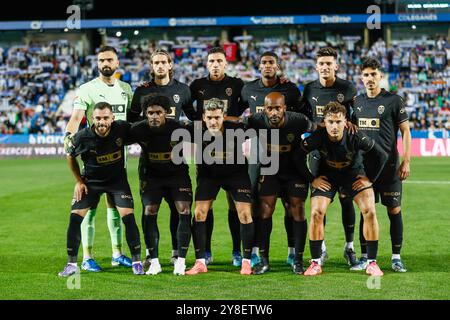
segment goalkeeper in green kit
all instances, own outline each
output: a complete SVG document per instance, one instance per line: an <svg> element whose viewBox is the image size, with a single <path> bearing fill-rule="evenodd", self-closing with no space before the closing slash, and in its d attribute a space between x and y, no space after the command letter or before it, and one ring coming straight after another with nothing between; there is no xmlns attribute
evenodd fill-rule
<svg viewBox="0 0 450 320"><path fill-rule="evenodd" d="M70 144L72 136L78 131L82 119L85 115L90 126L93 122L92 115L95 104L99 102L107 102L112 106L114 115L116 120L126 120L127 109L130 108L132 97L132 91L130 85L115 78L114 74L118 67L119 63L117 52L113 47L105 46L99 50L97 57L97 66L100 73L98 77L80 86L74 104L72 114L67 126L64 140L64 144L66 151ZM113 253L112 260L112 265L117 266L122 265L127 267L131 267L132 263L131 259L122 254L123 234L123 228L120 216L112 199L106 196L107 212L107 220L110 233ZM85 217L81 226L83 253L83 259L82 268L87 271L98 272L102 270L93 258L93 248L95 229L95 222L96 208L91 208Z"/></svg>

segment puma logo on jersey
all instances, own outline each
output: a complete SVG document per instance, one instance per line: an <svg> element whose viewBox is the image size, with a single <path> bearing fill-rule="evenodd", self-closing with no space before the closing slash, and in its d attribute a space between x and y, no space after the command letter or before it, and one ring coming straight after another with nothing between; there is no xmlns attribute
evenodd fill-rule
<svg viewBox="0 0 450 320"><path fill-rule="evenodd" d="M357 107L357 109L360 113L362 111L362 107Z"/></svg>
<svg viewBox="0 0 450 320"><path fill-rule="evenodd" d="M257 97L257 96L251 96L251 97L255 102Z"/></svg>
<svg viewBox="0 0 450 320"><path fill-rule="evenodd" d="M205 90L199 90L198 92L202 95L204 95Z"/></svg>
<svg viewBox="0 0 450 320"><path fill-rule="evenodd" d="M312 100L316 101L317 103L318 101L318 97L312 97Z"/></svg>
<svg viewBox="0 0 450 320"><path fill-rule="evenodd" d="M101 97L105 99L105 96L103 94L99 94L99 97Z"/></svg>

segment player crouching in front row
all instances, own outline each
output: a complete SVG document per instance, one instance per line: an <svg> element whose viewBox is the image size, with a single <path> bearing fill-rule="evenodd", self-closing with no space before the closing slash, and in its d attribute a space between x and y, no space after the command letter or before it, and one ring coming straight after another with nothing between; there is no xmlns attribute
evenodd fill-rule
<svg viewBox="0 0 450 320"><path fill-rule="evenodd" d="M252 271L250 261L254 235L254 224L252 218L251 182L248 173L248 165L243 155L242 144L243 140L239 143L235 131L244 129L244 125L225 121L226 109L224 102L216 98L212 98L204 105L203 112L204 129L202 129L203 143L198 145L197 156L201 150L202 159L196 158L198 176L195 197L195 218L196 224L193 233L197 239L195 244L196 263L191 269L187 271L185 275L194 275L207 272L205 258L206 236L206 227L205 222L209 211L220 189L224 189L230 193L236 207L240 223L240 233L243 244L244 254L240 274L245 275L251 275Z"/></svg>
<svg viewBox="0 0 450 320"><path fill-rule="evenodd" d="M312 258L310 267L305 271L304 276L314 276L323 272L320 265L321 249L324 233L323 221L328 207L338 190L343 195L353 198L363 215L364 221L364 235L367 240L368 262L366 273L372 276L383 276L382 272L376 263L379 230L375 207L375 198L372 186L380 174L387 159L387 155L375 141L360 132L351 135L346 128L346 108L337 102L330 102L323 108L325 127L316 131L304 140L299 155L304 157L305 154L316 150L320 151L321 157L318 174L315 178L308 172L312 182L311 197L310 248ZM379 169L371 175L365 174L362 157L374 164L374 168ZM298 169L304 171L303 167Z"/></svg>
<svg viewBox="0 0 450 320"><path fill-rule="evenodd" d="M93 126L80 131L71 139L67 157L70 168L77 181L75 187L71 213L67 234L67 243L68 263L59 276L66 277L79 272L77 264L78 251L81 240L81 224L89 209L97 205L102 194L106 193L111 196L126 228L126 239L132 255L132 270L135 275L144 275L140 254L141 250L140 237L133 212L133 200L124 165L124 147L129 135L130 125L124 121L115 121L111 105L105 102L100 102L95 105L93 113ZM81 175L79 166L76 158L79 154L84 164L83 176Z"/></svg>

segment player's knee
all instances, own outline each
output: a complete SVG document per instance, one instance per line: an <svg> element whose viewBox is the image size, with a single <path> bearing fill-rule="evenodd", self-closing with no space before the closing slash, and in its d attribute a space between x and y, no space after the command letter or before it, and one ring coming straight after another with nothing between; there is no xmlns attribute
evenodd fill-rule
<svg viewBox="0 0 450 320"><path fill-rule="evenodd" d="M262 206L260 210L260 216L262 219L266 219L270 218L273 214L274 209L273 206L267 205L269 206Z"/></svg>
<svg viewBox="0 0 450 320"><path fill-rule="evenodd" d="M304 221L305 219L305 209L304 202L298 201L300 202L297 202L293 205L291 202L291 215L295 221Z"/></svg>
<svg viewBox="0 0 450 320"><path fill-rule="evenodd" d="M201 208L196 208L195 211L195 220L199 222L203 222L207 220L206 219L208 211Z"/></svg>
<svg viewBox="0 0 450 320"><path fill-rule="evenodd" d="M133 210L120 210L119 213L121 218L122 218L129 215L134 213Z"/></svg>
<svg viewBox="0 0 450 320"><path fill-rule="evenodd" d="M325 211L320 208L312 208L311 211L311 220L316 223L323 223L324 218L325 214Z"/></svg>
<svg viewBox="0 0 450 320"><path fill-rule="evenodd" d="M365 221L371 221L375 218L376 214L376 211L374 206L369 206L361 208L361 213L363 214L364 220Z"/></svg>
<svg viewBox="0 0 450 320"><path fill-rule="evenodd" d="M149 215L155 215L159 212L158 211L156 206L148 205L150 206L145 206L144 214L148 216Z"/></svg>
<svg viewBox="0 0 450 320"><path fill-rule="evenodd" d="M87 209L81 209L77 210L72 210L72 212L70 213L75 214L84 218L86 215L88 211Z"/></svg>
<svg viewBox="0 0 450 320"><path fill-rule="evenodd" d="M389 207L387 208L388 214L393 215L399 214L401 211L401 207L399 206L395 207Z"/></svg>
<svg viewBox="0 0 450 320"><path fill-rule="evenodd" d="M186 215L190 215L191 211L190 212L190 207L188 206L184 206L186 207L181 207L179 213L180 214Z"/></svg>
<svg viewBox="0 0 450 320"><path fill-rule="evenodd" d="M265 215L273 213L274 209L274 204L273 204L269 202L263 201L261 202L260 211L261 215Z"/></svg>
<svg viewBox="0 0 450 320"><path fill-rule="evenodd" d="M294 221L301 222L305 221L306 219L305 213L303 212L296 212L298 213L293 213L292 216L294 220Z"/></svg>
<svg viewBox="0 0 450 320"><path fill-rule="evenodd" d="M290 202L290 206L291 212L304 212L305 205L304 201L299 199L299 200L292 201Z"/></svg>
<svg viewBox="0 0 450 320"><path fill-rule="evenodd" d="M244 224L248 224L252 222L253 221L252 218L251 210L250 208L248 209L243 209L238 212L239 219L240 223Z"/></svg>

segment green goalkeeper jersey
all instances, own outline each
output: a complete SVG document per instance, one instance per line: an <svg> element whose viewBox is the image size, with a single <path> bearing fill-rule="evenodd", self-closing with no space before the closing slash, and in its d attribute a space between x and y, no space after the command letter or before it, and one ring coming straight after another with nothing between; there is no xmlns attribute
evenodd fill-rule
<svg viewBox="0 0 450 320"><path fill-rule="evenodd" d="M113 112L116 120L122 120L126 121L127 110L130 109L133 94L129 84L116 79L113 85L108 85L99 78L96 78L80 86L74 102L74 109L78 109L85 110L87 119L89 126L93 124L93 109L96 104L100 102L106 102L112 105Z"/></svg>

